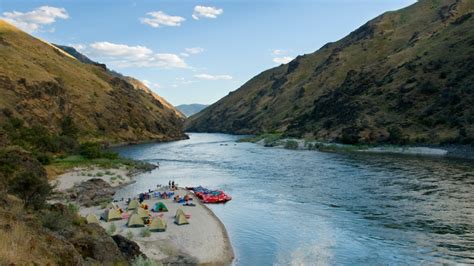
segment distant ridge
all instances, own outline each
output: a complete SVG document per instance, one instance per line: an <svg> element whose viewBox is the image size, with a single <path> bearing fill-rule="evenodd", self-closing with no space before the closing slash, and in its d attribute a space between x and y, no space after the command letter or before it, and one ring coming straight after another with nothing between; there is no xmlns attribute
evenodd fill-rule
<svg viewBox="0 0 474 266"><path fill-rule="evenodd" d="M210 105L198 104L182 104L175 107L180 111L187 117L189 117L199 112L209 106Z"/></svg>

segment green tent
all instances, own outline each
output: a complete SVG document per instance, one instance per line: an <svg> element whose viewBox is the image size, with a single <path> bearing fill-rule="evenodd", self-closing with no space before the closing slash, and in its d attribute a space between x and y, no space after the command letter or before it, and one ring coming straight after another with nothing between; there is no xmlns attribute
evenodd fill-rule
<svg viewBox="0 0 474 266"><path fill-rule="evenodd" d="M149 230L153 232L161 232L166 230L167 226L166 222L162 219L159 217L154 217L150 225L149 226Z"/></svg>
<svg viewBox="0 0 474 266"><path fill-rule="evenodd" d="M127 226L130 227L143 227L145 226L142 218L139 217L138 214L134 213L135 214L130 215L129 220L128 218Z"/></svg>
<svg viewBox="0 0 474 266"><path fill-rule="evenodd" d="M110 222L108 221L121 220L122 218L122 217L119 211L115 209L106 209L103 214L102 217L105 221Z"/></svg>
<svg viewBox="0 0 474 266"><path fill-rule="evenodd" d="M178 208L176 212L175 217L176 217L182 214L184 217L185 215L184 211L180 208Z"/></svg>
<svg viewBox="0 0 474 266"><path fill-rule="evenodd" d="M190 224L189 223L187 219L184 214L180 214L175 217L175 223L178 225Z"/></svg>
<svg viewBox="0 0 474 266"><path fill-rule="evenodd" d="M157 202L152 209L152 211L157 212L168 212L168 210L164 203L162 202Z"/></svg>
<svg viewBox="0 0 474 266"><path fill-rule="evenodd" d="M131 200L129 204L127 209L129 210L133 210L137 209L140 205L139 201L135 199L133 200Z"/></svg>
<svg viewBox="0 0 474 266"><path fill-rule="evenodd" d="M86 220L88 224L94 224L92 223L99 224L99 221L97 217L93 214L90 214L86 216Z"/></svg>
<svg viewBox="0 0 474 266"><path fill-rule="evenodd" d="M136 215L137 213L139 217L143 219L145 218L149 218L149 216L146 210L140 207L135 211Z"/></svg>

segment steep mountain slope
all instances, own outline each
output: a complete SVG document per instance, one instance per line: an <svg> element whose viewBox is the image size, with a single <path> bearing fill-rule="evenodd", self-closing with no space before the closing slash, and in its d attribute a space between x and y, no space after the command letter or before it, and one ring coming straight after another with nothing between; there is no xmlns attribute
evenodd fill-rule
<svg viewBox="0 0 474 266"><path fill-rule="evenodd" d="M58 131L60 123L69 116L80 129L80 140L118 142L126 141L131 142L143 140L171 140L185 137L182 130L183 116L164 100L151 92L142 83L139 87L136 82L130 82L125 78L121 78L110 74L103 65L85 64L54 46L32 37L0 19L0 108L4 110L0 114L0 120L12 115L20 117L32 126L36 123L45 125L53 132Z"/></svg>
<svg viewBox="0 0 474 266"><path fill-rule="evenodd" d="M186 116L189 117L201 111L210 105L198 104L184 104L176 106L176 110L177 109Z"/></svg>
<svg viewBox="0 0 474 266"><path fill-rule="evenodd" d="M250 80L237 90L188 120L186 127L189 131L244 133L281 132L291 136L312 136L319 139L352 143L362 142L366 143L389 142L403 143L410 142L433 143L445 142L468 143L474 141L474 0L421 0L411 6L394 12L388 12L370 21L344 38L334 43L329 43L314 53L298 57L288 64L265 71Z"/></svg>

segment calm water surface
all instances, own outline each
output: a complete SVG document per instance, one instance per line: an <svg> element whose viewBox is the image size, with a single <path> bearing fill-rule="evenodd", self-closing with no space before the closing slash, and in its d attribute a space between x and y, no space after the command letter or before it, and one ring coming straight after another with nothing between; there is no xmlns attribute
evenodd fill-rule
<svg viewBox="0 0 474 266"><path fill-rule="evenodd" d="M274 148L267 148L249 143L236 143L237 136L218 134L190 134L189 140L160 144L146 144L117 148L118 153L131 158L160 163L160 169L137 177L137 183L118 191L117 197L128 197L173 179L181 186L201 185L212 188L220 188L232 195L233 200L224 205L209 205L226 226L236 254L235 265L302 265L351 264L378 265L395 264L474 263L474 161L437 158L409 157L386 155L321 153L314 151L296 151Z"/></svg>

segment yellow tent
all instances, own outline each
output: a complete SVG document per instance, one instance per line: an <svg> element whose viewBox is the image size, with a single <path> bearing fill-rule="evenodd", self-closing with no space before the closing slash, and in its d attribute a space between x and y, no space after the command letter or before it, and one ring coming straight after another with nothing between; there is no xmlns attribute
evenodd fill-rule
<svg viewBox="0 0 474 266"><path fill-rule="evenodd" d="M88 224L94 224L92 223L99 224L99 221L97 217L93 214L89 214L86 216L86 220Z"/></svg>
<svg viewBox="0 0 474 266"><path fill-rule="evenodd" d="M175 223L178 225L190 224L189 223L187 219L184 214L180 214L175 217Z"/></svg>
<svg viewBox="0 0 474 266"><path fill-rule="evenodd" d="M138 214L134 213L129 218L127 224L128 227L143 227L145 226L142 218L139 217Z"/></svg>
<svg viewBox="0 0 474 266"><path fill-rule="evenodd" d="M175 217L176 217L181 214L184 216L185 215L184 211L180 208L178 208L176 212Z"/></svg>
<svg viewBox="0 0 474 266"><path fill-rule="evenodd" d="M137 209L140 205L139 201L135 199L133 200L131 200L129 204L127 209L129 210L133 210Z"/></svg>
<svg viewBox="0 0 474 266"><path fill-rule="evenodd" d="M140 207L136 210L136 212L140 218L144 219L145 218L149 218L149 216L146 210Z"/></svg>
<svg viewBox="0 0 474 266"><path fill-rule="evenodd" d="M122 218L122 217L119 211L115 209L106 209L104 212L104 214L102 216L103 219L108 222L110 221L117 220L121 220Z"/></svg>
<svg viewBox="0 0 474 266"><path fill-rule="evenodd" d="M150 225L149 226L150 231L157 232L161 232L166 230L167 226L166 222L162 219L159 217L154 217Z"/></svg>

